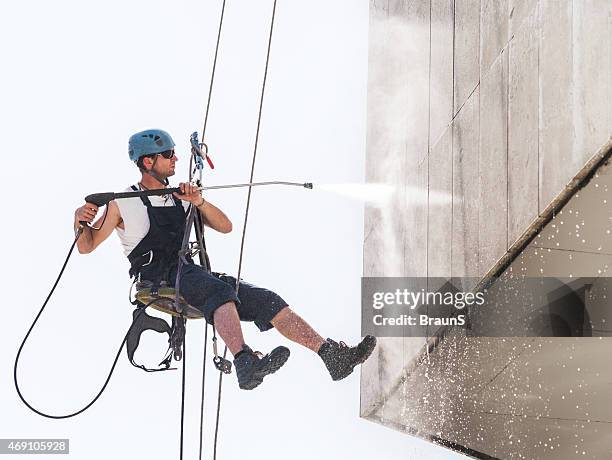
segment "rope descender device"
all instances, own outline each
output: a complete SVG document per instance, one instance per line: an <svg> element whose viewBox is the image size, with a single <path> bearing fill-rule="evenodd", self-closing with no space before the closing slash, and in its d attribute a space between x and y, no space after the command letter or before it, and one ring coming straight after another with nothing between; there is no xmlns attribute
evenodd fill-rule
<svg viewBox="0 0 612 460"><path fill-rule="evenodd" d="M199 142L198 137L198 132L193 132L190 138L190 142L191 146L192 154L196 159L197 167L199 170L203 169L203 160L206 160L208 164L211 169L216 169L208 153L208 148L207 144L203 142Z"/></svg>

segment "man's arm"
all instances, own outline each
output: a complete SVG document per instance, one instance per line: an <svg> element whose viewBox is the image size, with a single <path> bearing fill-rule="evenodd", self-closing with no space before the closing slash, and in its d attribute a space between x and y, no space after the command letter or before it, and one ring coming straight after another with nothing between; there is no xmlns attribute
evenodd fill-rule
<svg viewBox="0 0 612 460"><path fill-rule="evenodd" d="M207 202L202 196L201 202L194 204L202 216L204 224L222 233L230 233L232 230L232 223L226 215L221 210L211 203Z"/></svg>
<svg viewBox="0 0 612 460"><path fill-rule="evenodd" d="M121 222L121 216L117 204L112 200L107 206L105 214L92 225L97 228L101 225L103 226L98 230L93 230L89 227L85 226L82 233L77 242L79 253L86 254L91 252L106 239ZM75 211L75 219L74 223L75 231L80 227L80 221L92 222L98 210L97 206L91 203L87 203Z"/></svg>
<svg viewBox="0 0 612 460"><path fill-rule="evenodd" d="M221 233L228 233L232 231L232 224L230 220L221 210L211 203L208 202L202 197L200 192L194 185L186 183L180 183L179 186L183 194L173 194L180 199L189 202L197 208L203 219L204 224Z"/></svg>

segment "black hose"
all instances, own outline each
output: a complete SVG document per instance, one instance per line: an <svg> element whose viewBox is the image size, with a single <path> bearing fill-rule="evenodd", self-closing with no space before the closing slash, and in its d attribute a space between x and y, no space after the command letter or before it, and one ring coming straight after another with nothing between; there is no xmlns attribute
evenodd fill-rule
<svg viewBox="0 0 612 460"><path fill-rule="evenodd" d="M22 350L34 327L40 317L56 288L63 274L77 242L82 232L82 228L78 232L59 273L48 295L26 334L18 350L14 364L14 370L13 374L15 387L19 397L24 404L31 410L37 414L44 417L54 419L66 419L80 414L93 405L100 397L106 388L114 371L120 355L137 317L138 318L153 301L142 308L142 310L134 320L127 332L119 348L107 377L102 387L93 400L84 407L76 412L64 415L53 415L45 413L35 408L29 403L25 399L21 391L18 383L17 372L18 365Z"/></svg>

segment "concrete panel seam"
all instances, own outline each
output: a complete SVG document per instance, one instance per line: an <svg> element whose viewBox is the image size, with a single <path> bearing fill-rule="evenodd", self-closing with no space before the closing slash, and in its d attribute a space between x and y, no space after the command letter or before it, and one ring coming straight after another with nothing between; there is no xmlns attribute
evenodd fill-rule
<svg viewBox="0 0 612 460"><path fill-rule="evenodd" d="M432 11L431 0L429 0L429 46L428 69L428 119L427 142L427 187L427 200L426 241L425 259L426 265L425 273L429 274L429 227L430 211L429 207L430 193L430 182L429 159L429 155L431 151L430 145L431 127L431 73L432 37L431 29L432 15Z"/></svg>
<svg viewBox="0 0 612 460"><path fill-rule="evenodd" d="M541 125L541 113L542 109L540 84L538 82L538 130L537 153L537 173L538 181L537 206L538 212L540 212L541 206L540 192L541 188L540 180L541 176L540 149ZM537 52L537 74L539 79L541 74L540 69L541 36L541 13L540 4L539 0L536 4L536 25L538 41Z"/></svg>
<svg viewBox="0 0 612 460"><path fill-rule="evenodd" d="M597 423L608 424L612 424L612 422L605 420L584 419L576 418L552 417L540 415L515 414L511 413L499 412L475 411L465 409L464 408L464 412L473 414L486 415L500 416L511 417L519 417L522 419L545 420L555 421L572 422Z"/></svg>
<svg viewBox="0 0 612 460"><path fill-rule="evenodd" d="M502 46L497 51L497 57L487 64L486 61L486 55L484 43L487 37L483 37L483 32L486 16L484 11L487 7L490 8L498 2L503 5L506 0L495 0L495 2L491 2L481 1L480 20L480 80L482 81L484 76L488 73L497 59L508 45L509 41L508 34L509 36L509 22L508 11L506 8L503 24L497 23L497 28L506 29L505 39L500 43L497 44ZM510 3L509 1L506 6L509 7ZM483 61L485 65L483 68Z"/></svg>
<svg viewBox="0 0 612 460"><path fill-rule="evenodd" d="M433 142L430 147L433 148L437 145L446 132L452 125L452 119L451 122L450 122L446 125L445 126L440 135L433 139Z"/></svg>
<svg viewBox="0 0 612 460"><path fill-rule="evenodd" d="M515 35L516 35L525 27L528 22L528 19L531 15L533 11L530 10L525 13L525 16L522 21L517 28L513 29L513 32L508 41L509 42L514 39ZM537 0L532 8L534 9L539 7L539 0Z"/></svg>
<svg viewBox="0 0 612 460"><path fill-rule="evenodd" d="M481 97L479 92L479 96L477 102L476 112L478 116L476 142L476 167L478 182L477 181L478 188L477 209L482 205L480 193L480 182L481 178L480 161L480 153L481 119L480 115L481 111ZM481 257L481 243L480 216L480 212L476 211L476 226L477 230L476 235L476 247L478 252L476 261L478 265ZM479 82L475 90L480 87L480 79ZM481 29L479 27L479 34L481 33ZM480 42L479 47L480 49Z"/></svg>
<svg viewBox="0 0 612 460"><path fill-rule="evenodd" d="M372 234L374 230L374 228L370 228L370 229L366 235L364 239L364 244L366 243L369 238Z"/></svg>
<svg viewBox="0 0 612 460"><path fill-rule="evenodd" d="M599 252L582 250L573 249L569 249L554 247L549 247L544 245L538 244L536 247L539 249L545 249L551 251L567 252L574 253L582 254L599 255L607 255L612 256L612 252L607 252L597 251Z"/></svg>
<svg viewBox="0 0 612 460"><path fill-rule="evenodd" d="M457 111L457 112L453 117L451 121L451 123L459 116L462 110L465 106L470 100L473 96L475 92L479 89L480 85L480 79L469 95L461 106Z"/></svg>
<svg viewBox="0 0 612 460"><path fill-rule="evenodd" d="M509 249L510 233L510 157L509 159L510 152L509 141L510 143L510 67L510 40L507 46L507 67L506 104L506 167L506 232L506 249Z"/></svg>
<svg viewBox="0 0 612 460"><path fill-rule="evenodd" d="M455 90L456 92L455 83L455 63L456 65L455 58L456 36L456 16L455 18L456 10L456 0L453 0L452 23L453 27L452 54L453 63L452 70L453 85L452 92L451 122L451 125L455 115L454 113L455 101Z"/></svg>
<svg viewBox="0 0 612 460"><path fill-rule="evenodd" d="M484 73L481 73L480 82L484 80L493 69L498 59L502 58L504 54L509 48L510 42L508 42L501 50L497 57L493 60L490 66L488 67Z"/></svg>
<svg viewBox="0 0 612 460"><path fill-rule="evenodd" d="M451 233L450 256L450 270L452 276L453 266L453 248L452 235L454 235L454 217L455 219L454 209L455 203L454 188L453 184L455 171L454 168L454 153L455 155L454 146L454 123L451 123L449 128L450 130L451 169ZM429 339L427 337L426 344Z"/></svg>

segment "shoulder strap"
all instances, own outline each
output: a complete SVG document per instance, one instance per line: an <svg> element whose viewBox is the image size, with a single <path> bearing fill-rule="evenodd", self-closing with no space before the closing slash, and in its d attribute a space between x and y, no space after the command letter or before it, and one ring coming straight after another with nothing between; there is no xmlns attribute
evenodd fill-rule
<svg viewBox="0 0 612 460"><path fill-rule="evenodd" d="M172 197L176 206L184 207L183 206L182 201L178 198L176 196L172 195Z"/></svg>
<svg viewBox="0 0 612 460"><path fill-rule="evenodd" d="M148 207L151 207L152 205L148 197L144 196L140 196L140 198L144 205ZM135 191L139 191L139 188L134 185L132 185L131 188Z"/></svg>

